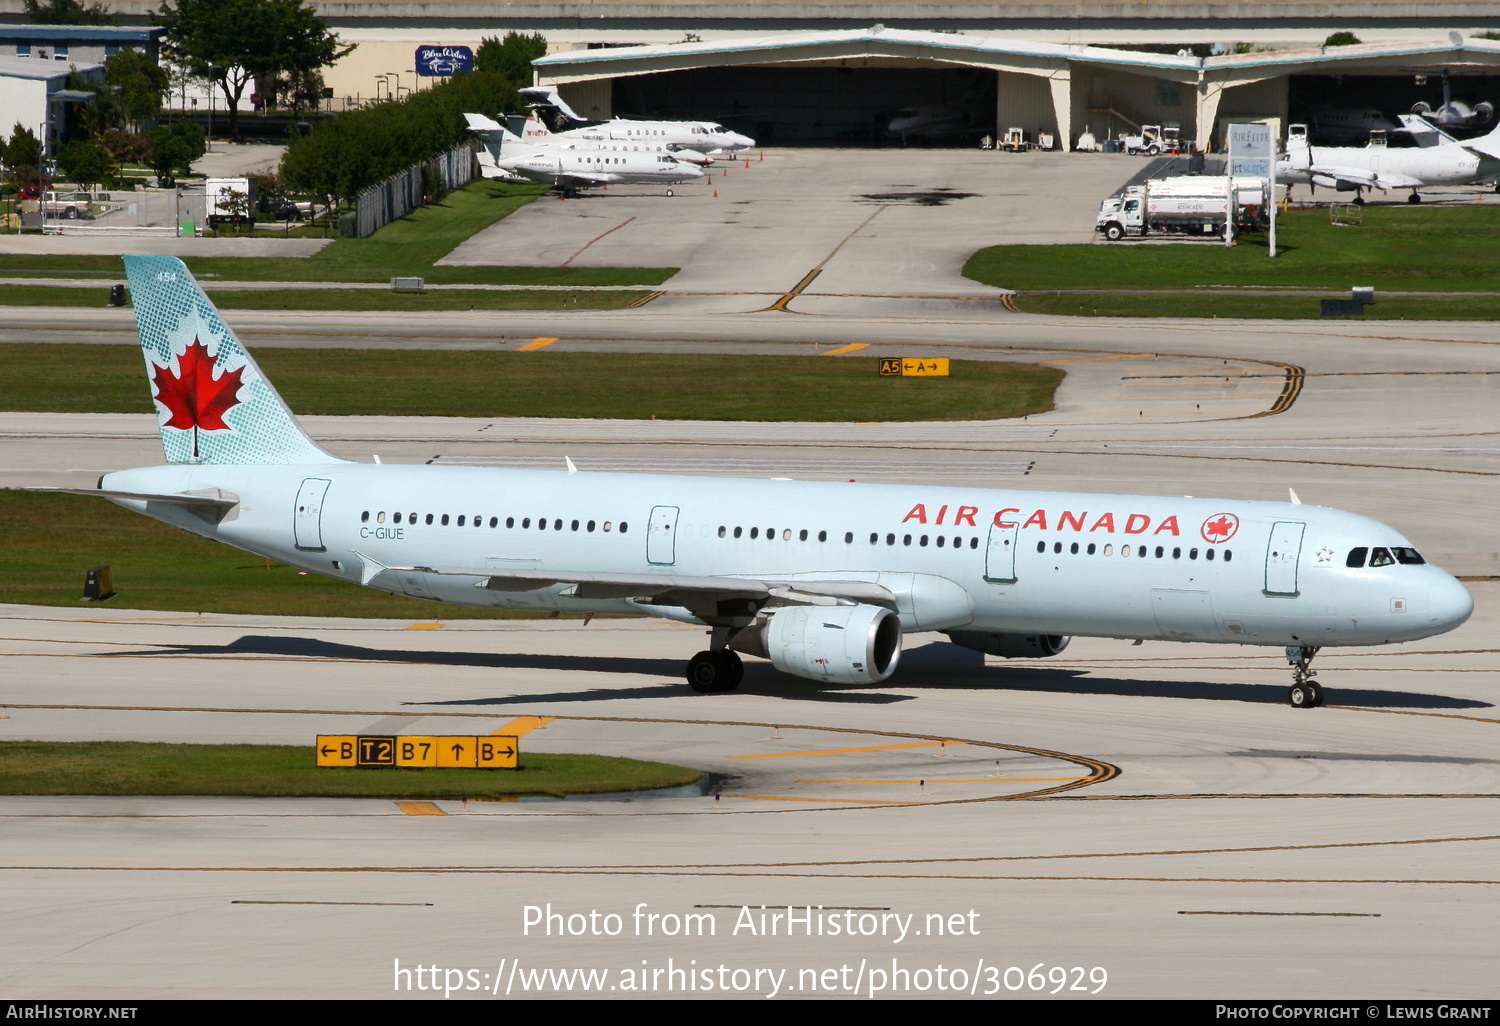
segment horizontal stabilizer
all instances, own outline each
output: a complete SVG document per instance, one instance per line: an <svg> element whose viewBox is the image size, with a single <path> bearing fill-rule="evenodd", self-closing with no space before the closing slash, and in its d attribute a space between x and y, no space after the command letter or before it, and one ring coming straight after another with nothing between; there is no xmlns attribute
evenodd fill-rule
<svg viewBox="0 0 1500 1026"><path fill-rule="evenodd" d="M25 490L32 491L83 495L114 499L167 503L181 507L210 523L219 523L240 501L239 496L217 489L209 489L179 493L156 493L94 488L34 487Z"/></svg>

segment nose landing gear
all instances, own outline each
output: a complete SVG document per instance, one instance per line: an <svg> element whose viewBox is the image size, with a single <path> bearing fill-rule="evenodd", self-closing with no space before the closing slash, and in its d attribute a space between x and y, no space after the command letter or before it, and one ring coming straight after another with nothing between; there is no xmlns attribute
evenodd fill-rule
<svg viewBox="0 0 1500 1026"><path fill-rule="evenodd" d="M1311 646L1287 646L1286 651L1286 659L1293 668L1294 682L1288 693L1288 703L1295 708L1310 708L1322 706L1325 700L1323 689L1312 678L1316 676L1316 671L1310 670L1310 663L1320 648Z"/></svg>

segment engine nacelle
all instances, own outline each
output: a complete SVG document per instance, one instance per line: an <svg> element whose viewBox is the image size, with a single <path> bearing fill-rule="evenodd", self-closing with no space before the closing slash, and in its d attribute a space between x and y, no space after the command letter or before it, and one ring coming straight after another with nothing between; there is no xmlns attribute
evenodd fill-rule
<svg viewBox="0 0 1500 1026"><path fill-rule="evenodd" d="M902 633L899 616L888 608L864 604L848 606L793 606L776 610L764 629L763 640L767 657L779 671L816 681L832 683L877 683L891 676L899 660Z"/></svg>
<svg viewBox="0 0 1500 1026"><path fill-rule="evenodd" d="M1006 658L1032 658L1053 656L1064 650L1072 639L1067 636L1032 634L1012 634L964 631L946 632L953 643L977 651Z"/></svg>

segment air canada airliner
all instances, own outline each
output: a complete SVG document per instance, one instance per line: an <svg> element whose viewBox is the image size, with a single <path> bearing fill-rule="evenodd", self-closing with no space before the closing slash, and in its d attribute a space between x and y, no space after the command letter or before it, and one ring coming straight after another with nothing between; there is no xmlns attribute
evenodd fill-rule
<svg viewBox="0 0 1500 1026"><path fill-rule="evenodd" d="M943 631L956 645L1003 657L1053 656L1073 635L1284 647L1292 670L1289 704L1313 708L1324 700L1309 664L1322 647L1376 645L1424 638L1456 628L1472 613L1472 598L1456 579L1430 563L1397 530L1362 515L1297 503L992 489L962 486L809 482L587 472L567 463L556 471L349 462L313 443L179 259L128 255L125 264L167 464L104 474L97 489L50 489L98 495L179 528L324 575L397 594L469 606L663 617L708 627L709 646L687 664L687 683L700 693L732 690L742 678L741 652L769 660L778 671L820 683L871 684L895 672L906 632Z"/></svg>

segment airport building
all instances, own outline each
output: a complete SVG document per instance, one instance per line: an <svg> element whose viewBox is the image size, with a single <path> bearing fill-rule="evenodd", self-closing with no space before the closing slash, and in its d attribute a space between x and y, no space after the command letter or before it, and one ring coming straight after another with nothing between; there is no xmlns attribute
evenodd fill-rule
<svg viewBox="0 0 1500 1026"><path fill-rule="evenodd" d="M513 31L544 36L550 52L536 67L537 83L554 84L583 116L654 115L716 119L770 144L878 145L908 142L889 131L894 112L916 107L951 127L960 141L1019 127L1031 139L1049 135L1059 148L1071 148L1085 132L1103 141L1150 124L1178 126L1180 138L1206 149L1221 141L1226 120L1313 121L1333 110L1404 112L1420 102L1436 109L1448 96L1473 108L1500 95L1500 76L1493 75L1500 45L1482 36L1500 26L1492 3L1455 3L1196 0L1126 3L989 2L715 2L668 0L577 3L497 3L490 0L361 0L312 4L342 38L359 46L324 76L338 110L431 85L416 56L421 47L477 47L483 38ZM118 0L111 6L128 20L148 24L156 0ZM1322 46L1333 32L1350 32L1361 41L1353 46ZM0 0L0 19L18 20L22 0Z"/></svg>

